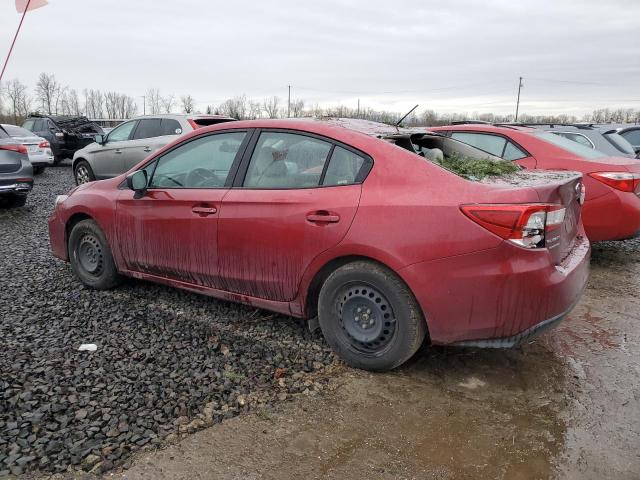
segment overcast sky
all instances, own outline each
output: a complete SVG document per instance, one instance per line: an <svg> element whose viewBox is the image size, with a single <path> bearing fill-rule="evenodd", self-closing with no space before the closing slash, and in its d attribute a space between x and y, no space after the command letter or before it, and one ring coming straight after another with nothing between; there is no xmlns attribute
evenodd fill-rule
<svg viewBox="0 0 640 480"><path fill-rule="evenodd" d="M164 94L192 94L201 108L241 93L258 100L274 94L286 99L288 85L292 85L292 97L327 106L341 103L356 107L358 97L363 106L404 112L415 104L441 112L480 112L513 113L519 75L524 77L521 108L524 113L581 114L603 107L640 107L640 0L525 1L521 0L444 1L411 0L232 0L49 0L48 6L28 13L4 79L18 78L32 86L41 71L52 73L62 82L80 91L84 88L121 91L140 98L149 87L156 87ZM20 18L12 0L0 0L0 55L3 59Z"/></svg>

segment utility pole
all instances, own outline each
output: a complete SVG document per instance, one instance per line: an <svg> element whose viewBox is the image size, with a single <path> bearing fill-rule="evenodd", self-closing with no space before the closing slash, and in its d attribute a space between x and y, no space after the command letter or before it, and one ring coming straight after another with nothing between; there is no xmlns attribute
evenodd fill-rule
<svg viewBox="0 0 640 480"><path fill-rule="evenodd" d="M523 85L523 77L520 76L519 79L519 85L518 89L517 102L515 116L515 120L517 123L518 118L519 108L520 99L521 89Z"/></svg>
<svg viewBox="0 0 640 480"><path fill-rule="evenodd" d="M360 99L358 98L357 114L357 118L360 118Z"/></svg>
<svg viewBox="0 0 640 480"><path fill-rule="evenodd" d="M291 85L288 85L288 111L287 118L290 118L291 102Z"/></svg>
<svg viewBox="0 0 640 480"><path fill-rule="evenodd" d="M140 97L143 98L143 115L146 115L146 97L147 96L143 95Z"/></svg>

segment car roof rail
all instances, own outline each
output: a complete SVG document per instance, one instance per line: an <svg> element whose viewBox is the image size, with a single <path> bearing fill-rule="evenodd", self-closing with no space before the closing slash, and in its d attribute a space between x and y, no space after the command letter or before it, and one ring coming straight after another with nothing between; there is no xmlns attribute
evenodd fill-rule
<svg viewBox="0 0 640 480"><path fill-rule="evenodd" d="M582 129L590 129L594 128L594 123L574 123L552 122L513 122L506 125L522 126L527 127L544 126L548 126L552 128L557 127L572 127Z"/></svg>

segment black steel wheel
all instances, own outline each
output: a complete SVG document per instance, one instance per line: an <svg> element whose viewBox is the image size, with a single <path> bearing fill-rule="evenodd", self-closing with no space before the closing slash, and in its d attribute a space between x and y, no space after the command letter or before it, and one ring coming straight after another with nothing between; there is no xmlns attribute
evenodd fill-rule
<svg viewBox="0 0 640 480"><path fill-rule="evenodd" d="M96 289L108 289L118 285L121 281L106 238L103 232L93 220L84 220L77 223L73 228L69 237L68 247L69 257L72 269L83 284Z"/></svg>
<svg viewBox="0 0 640 480"><path fill-rule="evenodd" d="M324 336L336 353L351 366L367 370L378 371L393 369L408 360L419 348L427 332L426 323L421 310L414 296L407 286L394 272L383 266L371 261L357 261L342 266L329 275L322 286L318 300L318 320Z"/></svg>

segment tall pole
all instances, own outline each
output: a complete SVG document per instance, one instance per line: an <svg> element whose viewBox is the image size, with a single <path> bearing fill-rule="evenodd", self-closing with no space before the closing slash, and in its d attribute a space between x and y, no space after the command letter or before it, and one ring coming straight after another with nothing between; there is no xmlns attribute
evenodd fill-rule
<svg viewBox="0 0 640 480"><path fill-rule="evenodd" d="M146 97L147 96L143 95L140 97L143 98L143 115L146 115Z"/></svg>
<svg viewBox="0 0 640 480"><path fill-rule="evenodd" d="M515 116L515 120L517 123L518 118L519 108L520 99L521 89L523 85L522 83L523 77L520 76L519 79L519 85L518 89L517 102Z"/></svg>
<svg viewBox="0 0 640 480"><path fill-rule="evenodd" d="M358 97L357 110L357 118L360 118L360 100Z"/></svg>
<svg viewBox="0 0 640 480"><path fill-rule="evenodd" d="M19 33L30 4L32 0L28 0L27 4L23 13L18 27L14 36L13 40L6 58L1 72L0 73L0 82L2 81L9 59L11 55Z"/></svg>
<svg viewBox="0 0 640 480"><path fill-rule="evenodd" d="M291 102L291 85L288 85L288 111L287 118L290 118Z"/></svg>

